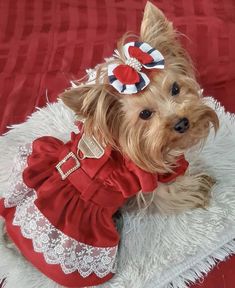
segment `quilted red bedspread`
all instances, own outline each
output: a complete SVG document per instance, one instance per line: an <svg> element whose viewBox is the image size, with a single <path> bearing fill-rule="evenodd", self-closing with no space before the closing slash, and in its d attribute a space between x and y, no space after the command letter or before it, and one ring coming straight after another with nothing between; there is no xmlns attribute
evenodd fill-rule
<svg viewBox="0 0 235 288"><path fill-rule="evenodd" d="M7 131L7 125L23 122L36 108L45 105L46 101L55 101L59 92L70 86L69 80L79 78L84 75L84 70L103 61L104 57L110 56L116 44L116 40L126 31L138 32L143 11L146 0L0 0L0 133ZM182 43L190 53L196 65L198 72L198 78L207 95L212 95L222 103L228 111L235 112L235 0L155 0L154 3L165 12L168 17L182 34L187 35L181 37ZM235 257L218 265L201 283L191 287L210 288L234 288L235 278Z"/></svg>

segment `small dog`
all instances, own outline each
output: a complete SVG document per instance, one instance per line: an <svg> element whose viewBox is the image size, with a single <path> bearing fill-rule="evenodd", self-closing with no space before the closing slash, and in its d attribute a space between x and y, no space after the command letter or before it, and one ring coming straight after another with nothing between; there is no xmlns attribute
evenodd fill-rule
<svg viewBox="0 0 235 288"><path fill-rule="evenodd" d="M113 218L128 197L138 194L136 200L145 207L153 203L161 213L178 213L187 209L207 206L211 189L215 182L209 175L203 174L191 175L183 174L188 167L183 155L188 149L199 143L204 143L212 126L216 132L219 126L219 121L215 111L203 103L199 86L196 81L191 61L176 38L177 34L161 11L148 1L145 10L139 38L127 43L128 34L119 42L115 57L98 66L94 83L82 83L77 87L66 91L59 97L83 120L82 131L78 134L72 133L72 140L65 144L59 139L49 136L41 137L35 140L32 146L21 147L20 162L27 166L23 171L16 171L22 185L16 185L5 199L0 199L0 215L5 218L6 230L18 248L29 261L47 276L57 282L68 287L78 287L97 285L110 279L115 271L119 236ZM5 238L6 247L12 247Z"/></svg>
<svg viewBox="0 0 235 288"><path fill-rule="evenodd" d="M67 91L60 96L64 103L78 115L86 120L84 124L84 130L86 134L95 136L102 143L110 145L128 157L140 167L146 171L153 173L170 173L176 165L176 158L196 144L204 142L212 126L216 132L219 126L219 121L215 111L203 103L199 85L196 81L194 71L189 57L183 49L177 39L177 34L170 23L159 9L149 2L146 5L138 41L144 42L156 49L164 56L165 64L164 69L150 72L150 84L136 95L124 95L119 93L109 84L108 65L115 63L122 63L126 61L123 51L123 47L126 37L123 38L118 47L118 58L109 60L97 68L97 76L94 84L81 85L76 88ZM205 174L179 176L169 183L160 183L150 199L162 213L177 213L184 210L199 207L206 207L210 198L210 192L215 180ZM142 193L137 197L144 200Z"/></svg>

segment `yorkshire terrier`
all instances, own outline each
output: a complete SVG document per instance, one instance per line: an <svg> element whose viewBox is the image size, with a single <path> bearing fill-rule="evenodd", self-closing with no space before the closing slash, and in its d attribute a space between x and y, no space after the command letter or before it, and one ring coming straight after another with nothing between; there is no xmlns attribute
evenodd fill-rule
<svg viewBox="0 0 235 288"><path fill-rule="evenodd" d="M124 44L128 35L124 36L119 43L115 58L109 60L105 63L97 66L95 83L88 83L69 90L60 95L64 103L74 111L80 117L85 119L84 130L87 135L93 135L103 144L110 145L125 155L145 171L158 174L172 173L177 164L178 157L183 154L190 148L199 143L204 143L212 127L216 132L219 127L219 120L214 110L204 104L200 87L196 80L192 63L190 58L181 45L177 38L177 33L161 11L151 3L147 2L145 9L140 31L140 36L134 44L140 47L147 44L159 52L158 59L159 65L154 69L147 69L133 57L127 58L124 50L127 49ZM153 202L161 213L177 213L189 209L208 206L211 189L215 182L213 178L205 173L190 175L186 173L167 183L158 182L158 187L153 192L148 203ZM128 80L123 84L129 73L122 69L114 76L109 67L115 67L124 64L128 65L138 72L147 71L150 80L141 76L142 82L150 82L142 90L133 92L131 89L139 90L130 86L137 80ZM144 195L140 192L137 198L143 200L146 205ZM119 76L118 84L112 86L112 81L117 80ZM129 86L131 90L125 88Z"/></svg>
<svg viewBox="0 0 235 288"><path fill-rule="evenodd" d="M148 2L145 9L139 38L126 34L119 43L114 56L96 67L96 79L92 82L80 83L76 88L72 88L59 95L63 102L77 114L82 131L78 134L73 133L71 141L65 144L60 140L49 136L41 137L35 140L31 148L21 148L21 161L28 165L23 172L23 184L12 188L12 194L0 200L0 214L5 218L6 230L26 258L45 274L60 284L71 287L78 286L97 285L110 279L114 273L119 237L113 218L128 197L137 195L138 204L155 206L160 213L177 213L190 209L208 206L211 189L215 181L211 176L204 173L189 175L186 170L188 164L184 157L185 152L196 144L204 143L212 127L216 132L219 127L219 121L215 111L203 102L200 88L195 78L194 70L189 57L181 46L172 25L154 5ZM11 247L9 243L5 245Z"/></svg>

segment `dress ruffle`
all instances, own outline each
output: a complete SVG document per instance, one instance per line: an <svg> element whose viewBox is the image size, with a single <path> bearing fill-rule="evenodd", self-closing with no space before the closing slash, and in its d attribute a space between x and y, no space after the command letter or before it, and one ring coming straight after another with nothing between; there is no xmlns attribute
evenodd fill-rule
<svg viewBox="0 0 235 288"><path fill-rule="evenodd" d="M27 171L31 172L29 168L32 167L34 173L41 170L45 163L52 165L58 162L58 157L54 149L58 149L63 148L64 144L47 138L46 136L35 141L31 149L31 145L19 147L19 152L16 158L16 164L12 170L10 190L5 194L5 198L1 200L0 206L1 214L6 220L6 227L9 234L24 256L45 274L57 282L67 286L82 285L97 285L107 280L112 276L116 269L116 257L118 245L108 247L106 238L104 247L96 245L90 245L80 241L67 235L51 223L42 211L43 209L39 210L36 204L40 199L38 192L45 182L50 180L53 173L51 169L44 169L43 177L40 179L39 175L31 179L30 183L31 187L26 186L22 181L22 171L24 168L24 177L28 177ZM63 213L53 211L60 218L64 217ZM91 226L84 225L84 229L91 230ZM45 262L42 265L42 259L38 253L42 254ZM61 271L59 274L56 265L60 267ZM21 233L19 233L15 227L19 227ZM20 183L25 185L23 191ZM43 145L45 140L48 145ZM72 227L76 232L76 226ZM77 230L78 235L82 233ZM34 190L34 185L38 190ZM87 240L91 236L87 235ZM97 228L95 223L94 230ZM64 209L65 213L69 212ZM32 241L31 244L28 240Z"/></svg>
<svg viewBox="0 0 235 288"><path fill-rule="evenodd" d="M65 144L61 141L52 137L43 137L33 141L32 152L28 159L28 167L24 170L23 175L24 183L35 190L37 194L37 198L35 201L35 205L56 228L62 231L67 235L87 244L103 247L110 246L116 246L119 240L119 236L112 221L112 216L116 210L114 207L105 209L95 204L91 201L85 201L80 197L81 193L72 185L68 179L62 181L60 175L55 167L59 160L59 156L63 151Z"/></svg>

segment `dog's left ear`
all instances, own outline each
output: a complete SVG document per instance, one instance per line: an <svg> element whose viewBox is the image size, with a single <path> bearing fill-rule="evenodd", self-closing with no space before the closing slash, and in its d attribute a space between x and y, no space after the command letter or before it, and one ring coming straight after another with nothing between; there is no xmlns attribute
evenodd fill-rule
<svg viewBox="0 0 235 288"><path fill-rule="evenodd" d="M191 61L187 53L185 52L177 38L178 38L178 33L174 29L172 23L165 16L162 11L150 2L148 1L145 7L143 18L141 25L140 34L140 40L149 44L153 47L161 52L166 60L166 65L170 65L176 68L180 68L179 72L180 71L184 74L189 74L193 75L193 70L191 66Z"/></svg>
<svg viewBox="0 0 235 288"><path fill-rule="evenodd" d="M167 19L163 13L163 12L150 2L148 1L146 4L140 30L140 36L142 41L145 42L158 49L163 45L167 45L174 40L175 36L175 34L172 23Z"/></svg>

